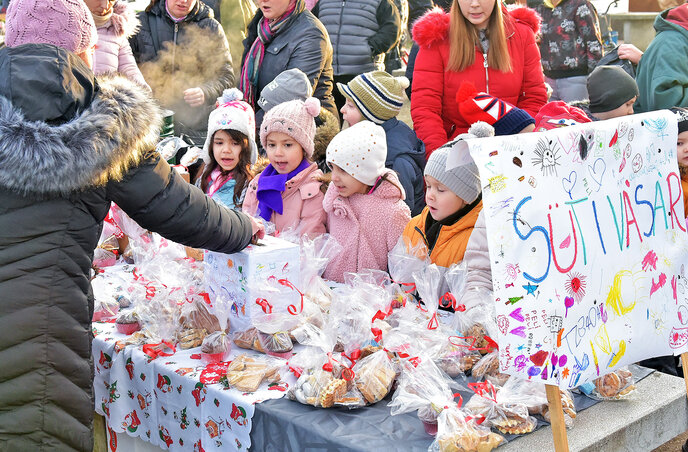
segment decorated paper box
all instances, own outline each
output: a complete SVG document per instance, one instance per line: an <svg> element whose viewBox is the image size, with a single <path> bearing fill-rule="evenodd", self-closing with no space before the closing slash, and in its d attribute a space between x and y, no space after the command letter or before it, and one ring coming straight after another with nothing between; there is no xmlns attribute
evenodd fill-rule
<svg viewBox="0 0 688 452"><path fill-rule="evenodd" d="M232 331L242 331L252 327L252 313L258 309L264 311L268 309L300 305L300 293L288 286L298 284L300 273L300 250L299 245L267 235L258 245L250 245L239 253L225 254L206 251L204 263L204 276L206 288L212 303L219 297L230 300L234 303L229 317ZM278 280L284 289L277 300L266 300L264 288L269 285L274 286Z"/></svg>

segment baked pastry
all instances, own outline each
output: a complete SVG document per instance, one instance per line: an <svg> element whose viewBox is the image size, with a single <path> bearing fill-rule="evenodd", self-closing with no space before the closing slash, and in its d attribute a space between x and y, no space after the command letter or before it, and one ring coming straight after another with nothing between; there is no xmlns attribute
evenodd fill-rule
<svg viewBox="0 0 688 452"><path fill-rule="evenodd" d="M233 342L239 347L245 349L253 349L253 344L256 339L257 334L257 330L254 328L250 328L244 331L235 333L233 337Z"/></svg>
<svg viewBox="0 0 688 452"><path fill-rule="evenodd" d="M231 362L227 368L227 379L229 386L237 389L243 392L255 392L264 380L269 380L274 381L275 377L279 378L278 369L263 362L257 360L244 354L238 356Z"/></svg>
<svg viewBox="0 0 688 452"><path fill-rule="evenodd" d="M537 425L537 421L533 417L529 416L525 417L525 418L508 414L505 419L493 422L493 425L501 432L507 434L514 434L516 435L529 433L533 431Z"/></svg>
<svg viewBox="0 0 688 452"><path fill-rule="evenodd" d="M272 334L267 334L257 330L257 338L260 344L260 350L255 347L255 340L254 343L254 349L271 353L285 353L291 351L293 348L293 343L288 332L279 332Z"/></svg>
<svg viewBox="0 0 688 452"><path fill-rule="evenodd" d="M368 403L373 404L383 399L387 394L397 374L392 367L385 351L380 351L358 362L353 370L355 374L355 385L364 397Z"/></svg>
<svg viewBox="0 0 688 452"><path fill-rule="evenodd" d="M477 323L474 324L464 331L464 336L470 338L475 338L474 346L480 353L484 355L488 353L488 343L485 337L487 333L483 325Z"/></svg>
<svg viewBox="0 0 688 452"><path fill-rule="evenodd" d="M635 390L635 385L632 384L632 373L624 369L617 369L616 371L598 378L594 382L596 390L600 397L605 398L619 398L624 396Z"/></svg>
<svg viewBox="0 0 688 452"><path fill-rule="evenodd" d="M499 361L498 352L493 352L492 354L486 355L479 360L473 367L471 371L473 376L480 379L488 375L495 375L499 373Z"/></svg>
<svg viewBox="0 0 688 452"><path fill-rule="evenodd" d="M191 309L182 316L180 320L181 324L188 328L201 330L202 329L206 330L208 334L218 331L222 329L216 316L210 313L204 303L196 300L191 306Z"/></svg>
<svg viewBox="0 0 688 452"><path fill-rule="evenodd" d="M180 333L179 340L179 344L181 349L188 349L200 346L207 335L207 331L203 329L185 329Z"/></svg>
<svg viewBox="0 0 688 452"><path fill-rule="evenodd" d="M336 400L341 400L345 395L347 391L347 384L345 380L341 379L332 379L328 384L320 393L318 399L319 404L324 408L329 408L333 406Z"/></svg>
<svg viewBox="0 0 688 452"><path fill-rule="evenodd" d="M140 325L138 317L133 310L129 310L120 313L116 320L116 327L117 331L123 334L129 335L139 330L140 329Z"/></svg>

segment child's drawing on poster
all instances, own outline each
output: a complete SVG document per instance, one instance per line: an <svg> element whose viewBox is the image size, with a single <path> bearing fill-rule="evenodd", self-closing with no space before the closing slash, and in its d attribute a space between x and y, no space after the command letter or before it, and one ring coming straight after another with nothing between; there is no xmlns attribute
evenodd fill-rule
<svg viewBox="0 0 688 452"><path fill-rule="evenodd" d="M674 115L666 111L527 134L466 141L480 170L494 287L496 303L502 371L572 388L627 364L651 357L688 351L688 306L684 275L688 248L680 178L676 158L677 125Z"/></svg>

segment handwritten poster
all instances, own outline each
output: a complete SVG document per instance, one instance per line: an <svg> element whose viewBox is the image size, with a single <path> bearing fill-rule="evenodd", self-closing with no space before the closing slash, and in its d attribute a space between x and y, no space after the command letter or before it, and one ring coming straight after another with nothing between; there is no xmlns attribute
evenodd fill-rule
<svg viewBox="0 0 688 452"><path fill-rule="evenodd" d="M501 371L569 388L588 382L617 368L650 357L682 353L688 349L688 312L686 272L688 249L681 183L676 154L677 128L675 116L665 111L533 133L469 140L460 146L469 149L480 170L497 315ZM454 164L460 163L460 157L454 155Z"/></svg>

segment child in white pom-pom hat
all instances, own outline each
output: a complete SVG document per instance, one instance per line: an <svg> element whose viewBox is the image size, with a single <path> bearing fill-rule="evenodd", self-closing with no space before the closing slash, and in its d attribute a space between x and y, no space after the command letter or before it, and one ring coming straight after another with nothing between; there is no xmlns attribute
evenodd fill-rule
<svg viewBox="0 0 688 452"><path fill-rule="evenodd" d="M310 97L306 101L294 100L282 103L274 107L265 115L260 130L260 140L270 163L249 185L243 209L247 214L260 216L265 220L274 223L278 232L288 229L311 236L326 232L326 215L322 206L324 194L321 190L322 171L311 160L313 153L316 127L314 118L320 113L320 103L317 98Z"/></svg>
<svg viewBox="0 0 688 452"><path fill-rule="evenodd" d="M381 126L386 133L387 154L385 166L397 172L401 183L406 193L405 201L415 216L424 208L423 171L426 159L425 154L425 146L410 127L397 119L404 102L404 90L409 84L407 77L394 77L383 71L374 71L358 75L346 85L339 83L338 88L347 101L340 111L345 121L351 126L363 120L368 120Z"/></svg>
<svg viewBox="0 0 688 452"><path fill-rule="evenodd" d="M233 88L224 91L223 96L218 99L218 107L210 113L208 121L208 132L202 154L204 164L201 175L196 183L208 196L230 208L240 208L242 204L249 183L253 177L250 167L257 160L257 148L255 140L255 124L254 113L250 105L242 101L243 95L238 89Z"/></svg>
<svg viewBox="0 0 688 452"><path fill-rule="evenodd" d="M332 170L332 180L325 195L323 206L328 215L329 233L343 246L344 251L331 261L324 274L325 279L343 282L345 272L359 272L365 269L387 270L387 256L398 240L411 217L409 207L404 203L405 193L395 172L384 167L387 153L384 129L368 121L362 121L337 134L327 148L327 162Z"/></svg>

